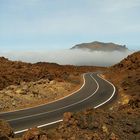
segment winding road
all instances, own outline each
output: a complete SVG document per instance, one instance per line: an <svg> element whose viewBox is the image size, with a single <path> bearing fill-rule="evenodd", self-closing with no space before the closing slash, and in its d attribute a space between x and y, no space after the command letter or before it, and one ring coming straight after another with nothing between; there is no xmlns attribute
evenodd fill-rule
<svg viewBox="0 0 140 140"><path fill-rule="evenodd" d="M112 101L116 91L115 87L113 84L99 76L97 73L87 73L83 75L84 82L82 87L76 92L72 94L71 95L51 103L42 105L32 108L21 110L11 112L1 113L0 114L0 119L4 119L8 121L13 128L16 135L23 132L27 130L27 129L35 126L39 128L54 124L62 121L62 117L64 112L72 111L72 112L81 110L88 107L92 107L97 108L103 105Z"/></svg>

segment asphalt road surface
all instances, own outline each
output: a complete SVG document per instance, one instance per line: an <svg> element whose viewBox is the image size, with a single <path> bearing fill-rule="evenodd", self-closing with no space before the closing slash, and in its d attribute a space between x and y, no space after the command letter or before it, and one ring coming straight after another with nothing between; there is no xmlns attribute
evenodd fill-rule
<svg viewBox="0 0 140 140"><path fill-rule="evenodd" d="M71 111L73 112L81 110L88 107L92 107L97 108L106 104L107 103L111 102L115 94L116 90L113 84L106 80L102 78L96 73L87 73L83 75L84 81L84 83L82 87L75 93L67 97L57 101L32 108L16 111L4 113L0 113L0 119L4 119L8 121L14 130L15 134L17 134L23 132L32 127L42 127L54 124L62 121L62 117L64 112L68 112Z"/></svg>

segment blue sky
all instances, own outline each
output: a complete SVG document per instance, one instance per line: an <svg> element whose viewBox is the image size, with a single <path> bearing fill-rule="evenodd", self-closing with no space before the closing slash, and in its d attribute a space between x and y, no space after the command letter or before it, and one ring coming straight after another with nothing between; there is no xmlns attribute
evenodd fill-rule
<svg viewBox="0 0 140 140"><path fill-rule="evenodd" d="M126 44L130 49L135 50L140 50L140 0L0 0L0 51L14 50L19 51L23 50L27 51L38 50L50 50L67 49L73 46L78 43L95 41L112 42L122 44Z"/></svg>

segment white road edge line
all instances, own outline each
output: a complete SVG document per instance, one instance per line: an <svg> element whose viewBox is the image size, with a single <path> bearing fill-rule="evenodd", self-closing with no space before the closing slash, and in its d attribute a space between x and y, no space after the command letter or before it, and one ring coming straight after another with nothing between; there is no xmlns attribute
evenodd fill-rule
<svg viewBox="0 0 140 140"><path fill-rule="evenodd" d="M91 95L84 99L75 103L62 107L51 111L41 113L27 116L18 118L17 119L13 119L7 120L8 122L13 121L19 120L32 117L39 116L45 114L46 114L60 110L67 108L80 103L84 102L84 101L89 99L90 98L98 91L99 87L99 85L95 79L90 75L90 77L94 79L97 85L97 88L96 89Z"/></svg>
<svg viewBox="0 0 140 140"><path fill-rule="evenodd" d="M87 73L84 73L82 76L83 82L82 86L77 90L73 92L68 95L53 101L39 105L37 105L36 108L42 106L50 104L54 102L56 102L60 100L62 100L73 95L74 94L80 91L85 85L85 78L84 78ZM26 108L17 110L4 112L0 112L0 115L3 114L11 113L16 112L22 111L30 109L35 108L35 107L30 107Z"/></svg>
<svg viewBox="0 0 140 140"><path fill-rule="evenodd" d="M62 119L49 123L37 126L37 128L41 128L47 126L54 124L59 123L63 121L63 119ZM15 135L18 134L28 131L30 129L25 129L23 130L22 130L14 132Z"/></svg>
<svg viewBox="0 0 140 140"><path fill-rule="evenodd" d="M113 89L114 89L112 94L109 99L108 99L104 102L94 107L95 109L105 104L111 100L115 94L116 90L115 86L110 82L103 78L98 74L97 76L99 77L110 84L111 86L112 84ZM99 88L99 84L98 83L92 75L90 75L93 79L93 81L94 79L97 85L97 87L94 93L90 95L93 95L88 97L89 98L85 98L85 99L71 105L72 106L76 104L80 103L88 99L94 95L98 90ZM37 126L37 128L41 128L47 126L57 123L61 122L64 120L62 119L49 123ZM13 132L16 134L22 133L23 132L28 131L28 129L24 129L24 130ZM61 108L59 109L58 110L59 110L63 109ZM65 106L67 107L71 106L69 105L70 106ZM53 110L56 111L57 111L57 110ZM63 108L65 108L64 106ZM41 115L40 113L39 115Z"/></svg>
<svg viewBox="0 0 140 140"><path fill-rule="evenodd" d="M98 74L96 75L99 77L110 84L113 88L113 92L111 96L109 97L111 98L109 98L104 102L94 107L95 109L105 104L111 100L115 94L116 90L115 86L110 82L107 80L103 78Z"/></svg>
<svg viewBox="0 0 140 140"><path fill-rule="evenodd" d="M63 121L63 119L62 119L49 123L37 126L37 128L41 128L47 126L58 123Z"/></svg>
<svg viewBox="0 0 140 140"><path fill-rule="evenodd" d="M88 99L94 95L98 90L99 89L99 85L97 81L96 82L95 78L94 79L91 73L90 76L94 81L95 81L97 85L97 87L95 91L92 93L94 94L92 94L86 98L85 99L73 104L60 108L52 111L38 114L30 116L20 118L11 120L7 120L10 121L26 118L29 117L36 116L48 113L63 109L74 105L77 104L78 104ZM39 128L53 124L60 122L64 121L62 120L64 119L62 119L49 123L42 125L36 127ZM22 130L14 132L16 134L18 134L29 130L27 129L23 129L25 130Z"/></svg>

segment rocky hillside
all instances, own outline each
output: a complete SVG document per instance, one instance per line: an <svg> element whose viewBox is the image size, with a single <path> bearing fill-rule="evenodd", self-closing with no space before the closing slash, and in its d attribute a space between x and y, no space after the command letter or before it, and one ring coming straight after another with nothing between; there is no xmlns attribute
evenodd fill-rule
<svg viewBox="0 0 140 140"><path fill-rule="evenodd" d="M118 103L120 104L124 104L128 102L129 102L129 100L133 98L140 99L140 51L135 53L131 55L130 55L119 63L109 68L108 69L108 73L105 74L107 78L113 82L116 86L118 88L119 96Z"/></svg>
<svg viewBox="0 0 140 140"><path fill-rule="evenodd" d="M34 106L50 102L61 98L70 94L76 90L80 87L83 81L82 82L81 74L85 72L98 70L99 69L103 69L105 68L97 67L86 67L66 66L62 66L57 64L51 63L39 62L35 64L26 63L17 61L11 61L1 56L0 61L0 112L13 110L25 108Z"/></svg>
<svg viewBox="0 0 140 140"><path fill-rule="evenodd" d="M129 50L124 46L126 45L120 45L112 43L105 43L96 41L94 42L88 43L84 43L76 45L70 49L80 49L85 50L86 49L92 51L105 51L105 52L120 51L121 52Z"/></svg>
<svg viewBox="0 0 140 140"><path fill-rule="evenodd" d="M140 102L135 102L132 104L130 103L126 106L121 106L118 110L114 111L105 110L107 111L105 111L97 109L97 110L92 109L88 109L84 111L76 113L69 113L69 112L64 114L63 121L59 126L59 127L51 131L47 131L46 137L50 140L54 140L58 138L64 140L82 140L80 139L87 140L139 140L140 138ZM134 103L138 103L139 105L138 106L134 105ZM28 132L23 136L25 137L28 133Z"/></svg>
<svg viewBox="0 0 140 140"><path fill-rule="evenodd" d="M138 70L139 72L140 68L140 51L134 53L133 54L128 56L128 57L124 59L119 63L113 66L112 65L112 69L118 69L120 71L126 71L127 69L127 72L132 70L133 71L137 71Z"/></svg>
<svg viewBox="0 0 140 140"><path fill-rule="evenodd" d="M0 90L10 85L19 85L21 81L22 82L26 82L37 81L41 79L49 79L51 82L51 80L66 81L70 81L77 82L74 80L72 80L71 76L79 76L83 73L85 72L98 70L105 69L101 67L88 67L80 66L82 67L72 66L67 65L65 66L59 65L54 63L40 62L34 64L21 62L19 61L11 61L6 58L2 57L0 57Z"/></svg>
<svg viewBox="0 0 140 140"><path fill-rule="evenodd" d="M77 78L76 80L77 84L76 83L60 81L45 79L41 79L37 81L33 82L20 82L20 84L18 85L11 85L7 87L2 90L0 90L0 112L15 110L25 108L34 106L50 102L59 99L68 95L72 92L77 89L77 87L80 83L80 79Z"/></svg>

